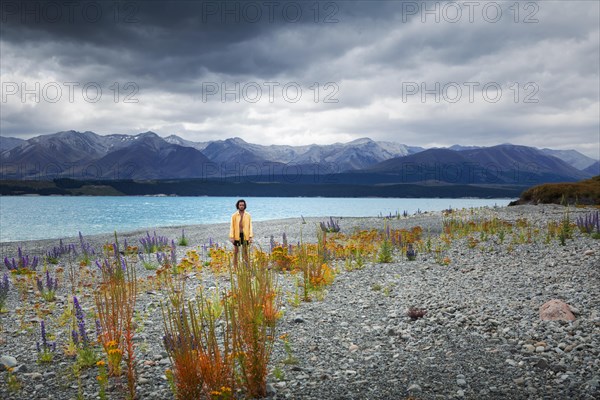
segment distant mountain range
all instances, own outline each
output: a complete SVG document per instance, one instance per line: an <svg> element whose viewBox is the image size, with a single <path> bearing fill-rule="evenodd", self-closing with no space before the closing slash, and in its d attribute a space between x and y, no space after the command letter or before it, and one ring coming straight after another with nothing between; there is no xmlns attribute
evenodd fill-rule
<svg viewBox="0 0 600 400"><path fill-rule="evenodd" d="M86 180L95 179L105 180L124 179L148 180L189 179L217 179L234 182L333 183L380 185L406 183L448 183L452 184L529 185L547 182L576 181L600 174L599 162L573 150L553 150L506 144L489 147L466 146L426 149L390 142L374 141L366 137L346 143L297 146L252 144L238 138L206 142L192 142L173 135L163 138L151 131L134 135L99 135L92 132L65 131L36 137L26 140L0 136L0 177L5 180L20 180L66 178Z"/></svg>

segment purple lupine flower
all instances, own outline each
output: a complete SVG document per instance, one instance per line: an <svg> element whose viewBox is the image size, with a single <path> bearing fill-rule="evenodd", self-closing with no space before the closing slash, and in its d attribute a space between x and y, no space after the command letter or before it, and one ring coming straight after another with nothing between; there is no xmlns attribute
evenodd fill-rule
<svg viewBox="0 0 600 400"><path fill-rule="evenodd" d="M45 321L42 320L40 323L41 329L41 339L42 341L41 346L38 341L37 346L38 352L40 351L40 347L43 351L48 351L49 346L47 340L45 324Z"/></svg>
<svg viewBox="0 0 600 400"><path fill-rule="evenodd" d="M157 252L156 255L158 263L162 266L165 266L166 258L167 258L165 254L161 252Z"/></svg>
<svg viewBox="0 0 600 400"><path fill-rule="evenodd" d="M47 257L55 260L66 254L71 254L71 253L75 254L77 253L76 248L74 244L64 245L62 239L60 239L59 241L59 245L57 248L56 246L51 250L47 252Z"/></svg>
<svg viewBox="0 0 600 400"><path fill-rule="evenodd" d="M39 292L42 293L44 292L43 282L37 275L36 278L36 284Z"/></svg>
<svg viewBox="0 0 600 400"><path fill-rule="evenodd" d="M46 285L48 290L54 292L58 289L58 278L54 278L54 280L50 275L48 269L46 272Z"/></svg>
<svg viewBox="0 0 600 400"><path fill-rule="evenodd" d="M12 258L12 261L7 258L9 257L5 257L4 260L5 266L6 266L8 270L17 270L18 268L18 267L14 258Z"/></svg>
<svg viewBox="0 0 600 400"><path fill-rule="evenodd" d="M272 253L274 248L276 247L276 243L274 239L274 237L272 234L270 237L270 252Z"/></svg>
<svg viewBox="0 0 600 400"><path fill-rule="evenodd" d="M589 234L596 232L596 233L600 233L600 212L596 211L595 213L590 213L583 216L579 216L576 221L579 228L582 232Z"/></svg>
<svg viewBox="0 0 600 400"><path fill-rule="evenodd" d="M79 339L78 334L76 330L72 330L71 333L72 339L74 344L77 345L79 344Z"/></svg>
<svg viewBox="0 0 600 400"><path fill-rule="evenodd" d="M169 241L167 237L163 236L157 236L155 230L152 237L147 231L146 237L140 238L139 240L142 246L147 253L151 253L156 251L169 245Z"/></svg>
<svg viewBox="0 0 600 400"><path fill-rule="evenodd" d="M282 237L282 245L285 249L286 248L288 247L288 243L287 236L285 232L283 232Z"/></svg>
<svg viewBox="0 0 600 400"><path fill-rule="evenodd" d="M5 256L4 262L8 270L15 270L24 269L35 270L38 264L39 260L38 256L34 256L31 260L28 255L23 255L21 247L18 247L18 259L13 258L10 260Z"/></svg>
<svg viewBox="0 0 600 400"><path fill-rule="evenodd" d="M76 296L74 296L73 299L74 306L76 319L79 332L78 336L79 336L84 346L87 346L89 343L89 339L86 332L85 324L85 320L84 313L82 309Z"/></svg>
<svg viewBox="0 0 600 400"><path fill-rule="evenodd" d="M46 273L45 286L44 288L44 281L36 276L36 281L37 287L42 296L48 300L53 299L55 291L58 289L58 279L56 278L53 279L50 275L49 271L47 269Z"/></svg>
<svg viewBox="0 0 600 400"><path fill-rule="evenodd" d="M113 267L109 260L105 259L103 259L101 263L98 259L96 262L97 267L102 271L107 274L112 276L114 272Z"/></svg>
<svg viewBox="0 0 600 400"><path fill-rule="evenodd" d="M81 250L84 256L84 257L88 258L95 254L95 250L93 248L90 243L85 241L80 231L79 233L79 237Z"/></svg>

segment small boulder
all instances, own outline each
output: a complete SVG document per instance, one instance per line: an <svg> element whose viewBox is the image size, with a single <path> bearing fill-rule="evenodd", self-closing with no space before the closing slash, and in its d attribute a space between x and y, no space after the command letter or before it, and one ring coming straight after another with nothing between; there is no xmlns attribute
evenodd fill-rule
<svg viewBox="0 0 600 400"><path fill-rule="evenodd" d="M548 321L552 320L573 321L575 320L575 317L571 311L570 306L566 303L562 301L557 299L553 299L543 304L540 308L540 316L541 320Z"/></svg>
<svg viewBox="0 0 600 400"><path fill-rule="evenodd" d="M8 368L13 368L17 366L17 361L15 357L10 356L6 355L2 355L0 358L0 371L2 371Z"/></svg>

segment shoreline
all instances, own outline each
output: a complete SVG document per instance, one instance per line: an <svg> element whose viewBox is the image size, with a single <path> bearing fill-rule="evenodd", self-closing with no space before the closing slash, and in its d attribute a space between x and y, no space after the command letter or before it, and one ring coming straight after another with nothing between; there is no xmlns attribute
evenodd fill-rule
<svg viewBox="0 0 600 400"><path fill-rule="evenodd" d="M229 223L216 223L158 227L150 227L127 231L116 231L120 241L125 239L130 243L136 242L148 232L167 237L177 242L183 230L188 241L186 248L200 246L211 241L231 246L228 241ZM325 217L303 217L275 219L260 221L253 221L253 227L255 243L263 247L269 246L271 234L276 240L280 240L284 231L291 242L302 240L307 241L316 241L316 233L319 228L319 222L329 221L330 216ZM441 211L431 211L399 219L387 220L383 217L333 217L334 220L339 222L342 228L351 229L355 227L379 225L382 229L385 221L391 222L391 225L404 225L409 221L428 219L441 216ZM0 242L0 257L10 256L10 252L16 253L17 248L27 249L31 255L43 255L42 249L48 250L59 244L60 238L54 239L40 239L5 242ZM114 242L114 232L90 235L83 235L84 239L99 247L107 242ZM79 236L62 237L63 244L79 243Z"/></svg>
<svg viewBox="0 0 600 400"><path fill-rule="evenodd" d="M130 244L135 243L148 232L167 237L177 243L183 230L188 241L186 248L201 246L211 240L220 244L230 245L228 239L229 222L158 227L152 227L123 231L116 230L119 240L127 240ZM283 218L260 221L253 220L255 243L264 249L269 247L271 234L278 241L285 232L291 244L302 240L306 242L316 242L316 234L320 222L329 221L330 215L321 217L305 217ZM349 229L369 227L383 229L385 223L389 224L390 228L408 228L418 225L433 234L441 232L443 211L424 211L420 213L398 218L376 217L332 217L340 223L342 232ZM514 220L531 215L535 218L536 214L547 216L552 215L559 216L568 210L572 215L573 222L577 213L584 213L597 209L594 207L566 208L560 205L550 204L534 205L498 206L493 207L485 206L470 209L492 212L501 218ZM59 244L60 238L52 238L2 242L0 242L0 258L15 256L19 246L30 255L40 256ZM114 231L110 233L83 235L84 239L97 248L114 241ZM79 243L79 237L75 235L61 238L64 244Z"/></svg>

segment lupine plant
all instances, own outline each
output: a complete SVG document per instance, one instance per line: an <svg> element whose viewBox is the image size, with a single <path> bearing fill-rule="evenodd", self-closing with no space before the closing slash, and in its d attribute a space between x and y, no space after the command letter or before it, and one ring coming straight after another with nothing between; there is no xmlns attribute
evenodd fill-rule
<svg viewBox="0 0 600 400"><path fill-rule="evenodd" d="M186 246L188 245L188 241L186 237L185 238L185 233L184 229L182 229L182 233L178 243L178 245L182 246Z"/></svg>
<svg viewBox="0 0 600 400"><path fill-rule="evenodd" d="M75 244L64 245L61 238L59 241L59 246L55 246L50 250L46 254L46 259L49 263L53 264L57 264L61 256L69 254L76 254L77 253L76 249Z"/></svg>
<svg viewBox="0 0 600 400"><path fill-rule="evenodd" d="M73 342L77 348L77 360L81 367L89 367L93 366L97 359L96 354L88 335L86 329L84 312L80 305L78 298L73 295L73 303L75 314L75 320L74 322L75 326L71 333Z"/></svg>
<svg viewBox="0 0 600 400"><path fill-rule="evenodd" d="M330 217L329 221L324 222L320 222L320 227L323 232L330 232L328 233L340 232L340 229L339 222L333 219L333 217Z"/></svg>
<svg viewBox="0 0 600 400"><path fill-rule="evenodd" d="M176 268L178 264L177 261L177 255L176 248L174 240L172 239L171 244L168 248L168 253L165 253L159 250L156 254L158 263L160 264L162 268L167 269L173 269L173 272L176 272Z"/></svg>
<svg viewBox="0 0 600 400"><path fill-rule="evenodd" d="M21 247L18 247L18 254L17 259L13 258L9 260L7 256L4 259L4 263L8 270L15 273L20 274L24 274L29 273L36 270L39 260L38 256L34 256L31 258L26 254L24 255Z"/></svg>
<svg viewBox="0 0 600 400"><path fill-rule="evenodd" d="M150 256L143 253L138 253L139 260L146 270L156 270L159 264L152 262Z"/></svg>
<svg viewBox="0 0 600 400"><path fill-rule="evenodd" d="M55 301L55 294L58 287L58 279L55 277L51 277L50 272L46 269L45 279L41 279L40 277L36 276L36 282L37 288L41 296L47 301Z"/></svg>
<svg viewBox="0 0 600 400"><path fill-rule="evenodd" d="M177 303L163 307L163 317L165 333L163 337L163 344L172 364L171 372L176 396L179 400L200 398L204 395L203 385L203 381L198 358L198 348L197 341L192 331L189 321L189 313L182 303Z"/></svg>
<svg viewBox="0 0 600 400"><path fill-rule="evenodd" d="M49 343L47 339L47 334L45 325L45 321L42 320L40 324L41 332L41 343L37 341L36 345L38 353L38 360L40 363L51 362L53 359L54 353L56 350L56 342Z"/></svg>
<svg viewBox="0 0 600 400"><path fill-rule="evenodd" d="M393 257L392 250L393 252L392 244L390 238L390 232L389 225L386 224L383 241L381 243L380 249L376 260L380 263L390 263L393 261Z"/></svg>
<svg viewBox="0 0 600 400"><path fill-rule="evenodd" d="M583 216L579 216L576 221L577 225L581 232L586 234L593 235L600 235L600 214L599 210L594 212L588 213Z"/></svg>
<svg viewBox="0 0 600 400"><path fill-rule="evenodd" d="M85 265L89 265L91 261L91 260L95 255L95 251L91 244L85 240L81 232L79 232L79 243L81 251L81 263Z"/></svg>
<svg viewBox="0 0 600 400"><path fill-rule="evenodd" d="M4 312L4 308L8 295L10 284L8 274L5 272L3 275L2 280L0 280L0 313Z"/></svg>
<svg viewBox="0 0 600 400"><path fill-rule="evenodd" d="M148 231L146 236L139 239L141 245L143 249L146 253L154 253L158 251L163 249L168 248L169 244L168 238L164 236L157 236L155 231L151 237Z"/></svg>

